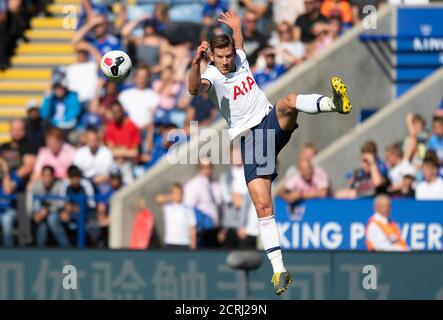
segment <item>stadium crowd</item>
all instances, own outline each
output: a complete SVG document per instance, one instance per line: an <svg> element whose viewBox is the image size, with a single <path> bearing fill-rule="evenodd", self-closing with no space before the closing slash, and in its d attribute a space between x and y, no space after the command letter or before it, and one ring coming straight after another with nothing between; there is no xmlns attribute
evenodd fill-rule
<svg viewBox="0 0 443 320"><path fill-rule="evenodd" d="M203 40L221 32L229 32L216 20L221 11L234 10L242 17L246 53L258 85L263 88L293 67L321 52L347 29L361 21L363 4L379 5L382 1L293 0L255 1L251 0L227 1L207 0L202 8L202 20L198 23L171 21L167 5L159 2L149 14L141 10L131 16L123 5L116 16L111 2L83 0L78 28L72 40L77 62L54 69L50 86L41 104L30 100L25 119L12 119L10 129L11 142L0 146L1 189L0 218L3 246L13 247L17 217L15 195L27 191L28 209L32 218L33 245L73 247L80 212L86 212L86 226L89 247L106 247L110 200L113 193L136 179L165 155L173 142L166 140L169 129L182 128L189 137L189 121L198 121L200 127L211 125L220 115L206 94L197 98L189 95L186 88L186 79L194 48ZM287 174L288 180L278 194L291 204L304 199L330 197L355 198L387 192L396 197L413 197L427 199L443 197L443 181L437 176L443 160L443 118L437 114L430 132L424 119L417 115L408 115L407 126L409 134L402 143L394 144L387 149L385 163L379 155L376 142L370 140L361 147L361 166L349 175L349 189L333 191L326 172L311 162L317 151L313 144L305 144L296 164ZM233 150L234 164L217 182L212 179L212 164L206 159L199 161L199 175L183 185L174 184L168 194L158 195L156 201L164 210L166 227L165 244L174 247L254 247L258 233L254 211L247 191L237 150ZM17 41L27 27L19 22L34 14L45 14L45 1L0 0L0 29L9 31L9 37L1 40L8 49L7 56L0 56L0 64L6 68ZM99 70L99 64L104 52L118 49L127 50L135 66L130 76L123 84L107 81ZM38 6L23 11L22 3ZM194 208L194 215L186 208ZM203 190L197 194L191 190Z"/></svg>

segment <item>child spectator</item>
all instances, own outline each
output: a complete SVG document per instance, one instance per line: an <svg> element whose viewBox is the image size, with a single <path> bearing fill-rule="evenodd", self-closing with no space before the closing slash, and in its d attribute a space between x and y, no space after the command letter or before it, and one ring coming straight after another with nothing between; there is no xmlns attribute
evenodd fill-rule
<svg viewBox="0 0 443 320"><path fill-rule="evenodd" d="M157 195L155 199L158 205L162 206L165 230L164 235L164 242L167 248L174 249L188 249L195 250L197 243L196 218L193 209L186 206L183 202L183 189L181 184L176 183L171 186L169 194Z"/></svg>

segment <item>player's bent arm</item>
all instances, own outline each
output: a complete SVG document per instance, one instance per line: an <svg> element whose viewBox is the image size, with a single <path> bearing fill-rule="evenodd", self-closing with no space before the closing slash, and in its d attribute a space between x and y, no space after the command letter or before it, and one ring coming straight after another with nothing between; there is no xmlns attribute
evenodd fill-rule
<svg viewBox="0 0 443 320"><path fill-rule="evenodd" d="M191 71L188 78L188 90L191 95L195 96L199 95L204 92L205 92L210 89L211 83L206 79L201 79L200 67L200 63L193 63L191 69Z"/></svg>

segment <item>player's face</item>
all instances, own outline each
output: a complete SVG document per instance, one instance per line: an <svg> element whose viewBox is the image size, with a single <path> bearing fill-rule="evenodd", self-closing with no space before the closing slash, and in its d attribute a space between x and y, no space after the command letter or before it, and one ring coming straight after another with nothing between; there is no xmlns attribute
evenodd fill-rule
<svg viewBox="0 0 443 320"><path fill-rule="evenodd" d="M227 47L225 48L216 48L214 49L213 58L215 67L224 75L228 73L233 71L234 67L235 53L232 47Z"/></svg>

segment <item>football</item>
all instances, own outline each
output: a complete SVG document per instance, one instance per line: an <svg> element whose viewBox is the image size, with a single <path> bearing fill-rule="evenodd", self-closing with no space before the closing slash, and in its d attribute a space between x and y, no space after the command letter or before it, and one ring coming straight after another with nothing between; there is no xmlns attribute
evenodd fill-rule
<svg viewBox="0 0 443 320"><path fill-rule="evenodd" d="M104 74L108 79L116 81L121 81L127 78L130 73L132 66L132 62L129 56L124 52L120 50L114 50L108 52L102 57L101 64L101 69Z"/></svg>

